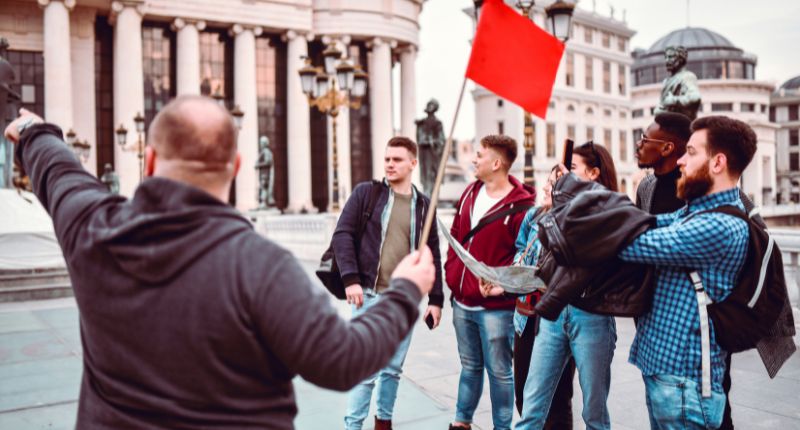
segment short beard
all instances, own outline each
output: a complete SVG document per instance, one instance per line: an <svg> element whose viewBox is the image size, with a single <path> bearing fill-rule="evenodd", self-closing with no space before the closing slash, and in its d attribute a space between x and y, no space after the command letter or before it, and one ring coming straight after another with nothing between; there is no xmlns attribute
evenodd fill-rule
<svg viewBox="0 0 800 430"><path fill-rule="evenodd" d="M677 183L677 197L685 201L690 201L706 195L713 185L713 181L710 175L709 166L705 164L692 176L688 176L684 173L679 179Z"/></svg>

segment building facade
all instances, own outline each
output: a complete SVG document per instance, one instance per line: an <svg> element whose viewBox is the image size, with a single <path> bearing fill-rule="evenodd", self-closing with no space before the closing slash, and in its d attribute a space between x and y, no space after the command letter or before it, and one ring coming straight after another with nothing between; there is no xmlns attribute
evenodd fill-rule
<svg viewBox="0 0 800 430"><path fill-rule="evenodd" d="M757 58L735 46L725 37L707 29L687 27L670 33L655 42L648 50L634 50L632 101L632 124L634 137L639 135L654 121L653 112L659 101L663 81L668 75L664 60L664 50L670 46L684 46L688 52L687 69L697 74L702 103L697 116L724 115L744 121L754 129L758 138L758 148L753 160L743 174L741 186L744 192L759 206L770 206L776 204L776 156L776 125L770 121L768 110L774 86L770 83L756 80Z"/></svg>
<svg viewBox="0 0 800 430"><path fill-rule="evenodd" d="M783 84L770 97L770 120L780 127L777 133L777 152L782 155L777 158L777 174L778 188L776 196L777 203L800 203L800 116L798 112L800 108L800 76L796 76Z"/></svg>
<svg viewBox="0 0 800 430"><path fill-rule="evenodd" d="M415 65L422 0L396 0L374 1L352 0L13 0L0 3L0 33L10 40L9 60L16 69L23 105L92 144L91 154L84 165L93 174L102 174L104 163L110 163L119 174L122 194L130 196L140 181L138 138L133 118L141 112L147 126L161 107L178 94L220 95L228 109L237 106L244 112L238 143L243 162L230 199L242 211L257 207L257 174L255 170L259 136L268 136L274 155L275 198L279 207L288 211L326 211L332 200L332 119L310 107L297 75L306 55L320 65L322 50L332 41L345 49L346 56L369 74L369 90L359 109L344 109L337 118L339 194L342 203L355 183L380 175L385 142L394 134L392 122L392 69L401 68L400 103L401 133L414 136ZM122 124L127 131L127 149L117 144L115 130Z"/></svg>
<svg viewBox="0 0 800 430"><path fill-rule="evenodd" d="M562 161L565 138L573 139L577 145L590 140L605 146L611 152L617 170L620 190L632 196L635 191L634 177L638 170L634 157L630 120L631 92L630 77L633 60L630 54L630 38L636 33L622 20L575 8L570 36L558 71L546 120L534 117L534 155L533 159L534 181L538 192L546 180L553 166ZM519 142L519 155L510 173L523 178L524 158L524 111L517 106L476 85L472 95L475 103L476 138L491 134L507 134ZM533 14L535 24L545 28L545 4L536 4Z"/></svg>

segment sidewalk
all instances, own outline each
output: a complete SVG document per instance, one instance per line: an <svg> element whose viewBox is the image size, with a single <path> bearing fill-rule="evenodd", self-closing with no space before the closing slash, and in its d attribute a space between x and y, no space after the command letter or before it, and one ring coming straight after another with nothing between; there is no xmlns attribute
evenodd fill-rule
<svg viewBox="0 0 800 430"><path fill-rule="evenodd" d="M82 366L77 307L71 298L48 301L0 304L0 429L18 430L37 429L71 429L74 425ZM460 368L451 318L452 312L448 305L440 328L430 332L421 320L416 327L399 392L395 414L395 428L399 430L446 429L454 414ZM733 357L733 391L731 396L736 427L741 429L800 430L800 354L795 354L774 380L769 380L755 350ZM612 384L609 403L613 429L640 430L649 428L641 378L638 370L626 361L634 330L630 319L617 319L618 341L612 368ZM320 389L297 378L295 384L300 412L295 422L297 429L336 429L342 427L342 417L346 402L346 394ZM492 428L487 382L472 428L487 430ZM574 412L577 429L582 429L580 392L576 377ZM342 315L350 315L345 303L337 301L336 305Z"/></svg>

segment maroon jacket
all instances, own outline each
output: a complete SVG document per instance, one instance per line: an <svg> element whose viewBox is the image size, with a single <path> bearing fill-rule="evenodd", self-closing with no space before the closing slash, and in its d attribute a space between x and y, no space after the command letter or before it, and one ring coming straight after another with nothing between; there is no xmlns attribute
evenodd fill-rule
<svg viewBox="0 0 800 430"><path fill-rule="evenodd" d="M494 221L483 228L476 234L464 246L476 259L490 266L511 266L516 251L515 241L526 212L522 211ZM446 283L451 290L453 299L467 306L481 306L487 309L501 309L514 310L516 298L503 296L486 298L481 295L476 277L466 269L451 247L448 251L445 267ZM456 214L451 229L452 238L461 242L471 229L471 216L475 200L480 189L484 184L480 181L476 181L468 186L458 202ZM509 209L517 205L533 206L535 199L535 190L531 187L523 184L509 174L509 180L514 187L509 194L489 210L483 217L490 216L498 211Z"/></svg>

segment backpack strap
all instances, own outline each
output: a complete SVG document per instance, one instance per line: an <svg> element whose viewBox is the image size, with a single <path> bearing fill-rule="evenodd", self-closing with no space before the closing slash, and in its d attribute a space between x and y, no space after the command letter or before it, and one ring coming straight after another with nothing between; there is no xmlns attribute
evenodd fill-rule
<svg viewBox="0 0 800 430"><path fill-rule="evenodd" d="M365 211L361 215L356 236L357 240L360 242L367 224L373 213L379 196L382 190L382 183L376 180L372 180L369 199Z"/></svg>
<svg viewBox="0 0 800 430"><path fill-rule="evenodd" d="M520 205L501 211L495 213L488 217L481 219L481 221L462 238L461 243L464 244L468 242L474 235L486 226L497 220L510 215L529 210L534 205Z"/></svg>
<svg viewBox="0 0 800 430"><path fill-rule="evenodd" d="M696 294L700 319L702 376L701 378L702 396L706 398L711 397L711 374L710 351L710 334L709 317L707 307L712 302L706 293L700 276L697 271L691 271L689 276Z"/></svg>

